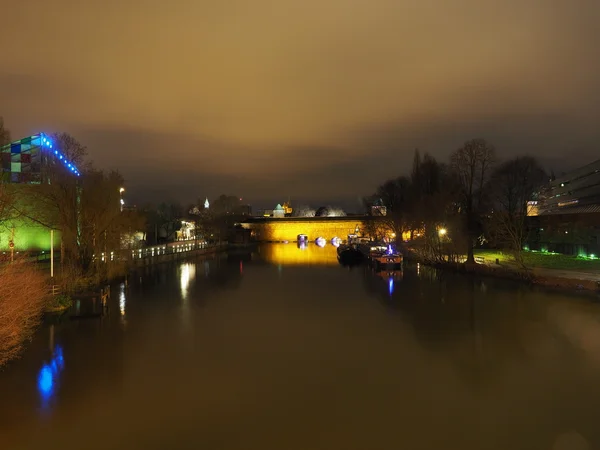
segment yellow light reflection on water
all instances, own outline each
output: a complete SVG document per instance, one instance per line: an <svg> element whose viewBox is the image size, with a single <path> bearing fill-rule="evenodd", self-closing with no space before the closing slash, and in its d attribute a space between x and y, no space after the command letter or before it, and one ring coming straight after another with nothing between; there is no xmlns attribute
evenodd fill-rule
<svg viewBox="0 0 600 450"><path fill-rule="evenodd" d="M195 278L196 270L196 265L188 263L183 263L180 268L180 280L181 294L183 299L187 301L189 286L191 281Z"/></svg>
<svg viewBox="0 0 600 450"><path fill-rule="evenodd" d="M323 247L320 247L314 243L307 243L305 247L301 249L296 243L291 242L287 244L271 244L265 245L260 248L260 256L267 262L275 264L288 265L334 265L338 264L336 247L329 243Z"/></svg>
<svg viewBox="0 0 600 450"><path fill-rule="evenodd" d="M125 283L121 283L120 287L119 298L119 304L121 316L125 316L126 310L126 298L125 287Z"/></svg>

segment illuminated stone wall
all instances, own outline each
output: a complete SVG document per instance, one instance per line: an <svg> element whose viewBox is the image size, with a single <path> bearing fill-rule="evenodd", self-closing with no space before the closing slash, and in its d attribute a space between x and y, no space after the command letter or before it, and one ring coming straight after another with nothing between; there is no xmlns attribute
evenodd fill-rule
<svg viewBox="0 0 600 450"><path fill-rule="evenodd" d="M334 236L345 240L349 234L353 234L357 227L363 228L362 217L334 218L322 217L324 218L290 219L276 219L254 222L243 223L242 227L252 230L254 239L264 242L296 241L299 234L304 234L308 236L309 241L313 241L320 236L330 241Z"/></svg>

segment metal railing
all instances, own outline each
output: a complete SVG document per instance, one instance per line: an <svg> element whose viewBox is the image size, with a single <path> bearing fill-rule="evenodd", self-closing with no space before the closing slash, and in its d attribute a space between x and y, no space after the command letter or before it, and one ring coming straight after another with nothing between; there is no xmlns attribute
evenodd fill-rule
<svg viewBox="0 0 600 450"><path fill-rule="evenodd" d="M224 242L217 244L210 244L205 241L195 240L177 241L171 243L154 246L135 249L113 251L100 254L101 261L105 262L110 261L120 261L137 260L152 257L189 252L201 249L214 248L227 244Z"/></svg>
<svg viewBox="0 0 600 450"><path fill-rule="evenodd" d="M201 249L216 248L226 244L226 242L215 243L211 243L201 240L190 240L186 241L176 241L170 243L136 249L122 249L106 252L102 252L99 256L102 262L115 261L127 261L165 255L183 253ZM44 251L39 252L16 252L20 261L35 262L49 262L51 258L50 252ZM0 252L0 262L10 262L10 255L7 255L8 252ZM59 260L60 256L59 252L55 251L54 256L55 261Z"/></svg>

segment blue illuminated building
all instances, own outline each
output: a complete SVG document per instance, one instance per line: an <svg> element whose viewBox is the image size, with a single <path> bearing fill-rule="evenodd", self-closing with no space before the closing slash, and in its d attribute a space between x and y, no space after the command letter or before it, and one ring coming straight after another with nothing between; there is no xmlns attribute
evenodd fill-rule
<svg viewBox="0 0 600 450"><path fill-rule="evenodd" d="M11 214L0 229L0 252L5 252L11 249L17 252L48 251L52 246L57 247L61 240L60 230L54 229L54 241L50 241L50 229L43 225L39 218L55 217L57 213L51 204L39 200L40 189L45 185L58 181L72 180L70 188L79 189L78 182L80 173L75 164L66 157L57 144L50 137L43 133L39 133L10 143L0 147L0 182L14 184L15 204L11 206L19 213ZM66 175L62 180L58 179L62 175Z"/></svg>
<svg viewBox="0 0 600 450"><path fill-rule="evenodd" d="M70 161L66 157L45 133L40 133L10 143L0 147L1 171L7 180L12 183L39 184L45 180L44 177L45 169L59 164L68 171L76 176L81 175L76 166Z"/></svg>

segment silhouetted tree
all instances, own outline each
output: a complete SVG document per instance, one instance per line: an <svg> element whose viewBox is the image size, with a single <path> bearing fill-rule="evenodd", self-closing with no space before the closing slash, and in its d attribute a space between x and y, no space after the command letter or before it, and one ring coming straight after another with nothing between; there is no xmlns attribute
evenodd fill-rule
<svg viewBox="0 0 600 450"><path fill-rule="evenodd" d="M487 183L495 158L495 149L483 139L475 139L468 141L451 155L451 167L458 183L460 196L460 210L465 220L465 234L468 240L467 263L475 263L473 250L476 240L481 233L482 215L484 214L488 183Z"/></svg>
<svg viewBox="0 0 600 450"><path fill-rule="evenodd" d="M15 194L14 190L9 183L9 173L3 173L1 166L0 167L0 227L6 221L13 217L15 212L13 207L15 203ZM10 134L9 130L5 128L3 119L0 115L0 147L10 143Z"/></svg>
<svg viewBox="0 0 600 450"><path fill-rule="evenodd" d="M403 232L410 227L410 213L412 208L411 199L411 182L408 177L402 176L395 179L388 180L378 187L375 195L386 208L386 215L380 221L380 223L385 223L390 230L395 233L399 240Z"/></svg>
<svg viewBox="0 0 600 450"><path fill-rule="evenodd" d="M87 169L91 168L92 163L88 159L88 152L86 147L70 134L63 132L59 133L56 133L51 136L51 139L56 146L60 149L64 156L78 168L80 172Z"/></svg>
<svg viewBox="0 0 600 450"><path fill-rule="evenodd" d="M424 245L420 248L422 258L438 261L456 259L457 255L463 251L462 242L459 235L454 232L451 239L447 236L440 236L439 230L450 228L456 231L456 206L457 184L452 173L447 165L440 163L427 153L421 158L417 151L415 156L411 178L411 230L417 230L421 235Z"/></svg>
<svg viewBox="0 0 600 450"><path fill-rule="evenodd" d="M487 226L490 236L496 246L508 250L519 265L523 266L522 250L527 238L526 219L528 211L528 201L532 200L536 191L548 181L548 176L535 158L525 156L512 159L497 166L491 175L489 182L490 203L492 210Z"/></svg>

